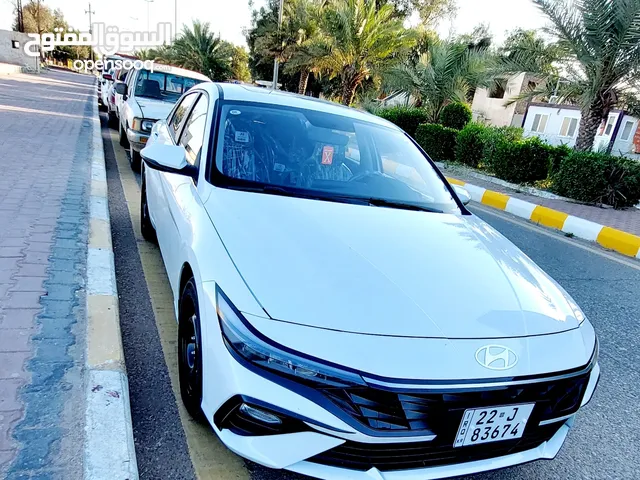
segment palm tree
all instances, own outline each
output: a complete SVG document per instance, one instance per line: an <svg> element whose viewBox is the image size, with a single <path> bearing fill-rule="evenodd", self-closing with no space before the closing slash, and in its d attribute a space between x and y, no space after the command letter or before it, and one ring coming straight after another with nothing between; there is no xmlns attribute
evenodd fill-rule
<svg viewBox="0 0 640 480"><path fill-rule="evenodd" d="M208 23L202 23L198 21L194 21L192 29L185 26L181 34L166 52L168 58L162 59L175 65L202 73L214 81L223 81L229 79L232 75L230 60L231 54L225 42L211 32Z"/></svg>
<svg viewBox="0 0 640 480"><path fill-rule="evenodd" d="M284 30L290 32L287 37L290 41L287 50L287 62L284 68L287 73L299 73L298 93L304 96L311 72L315 69L314 45L317 44L320 33L320 17L324 4L311 0L290 0L285 5L283 16L283 22Z"/></svg>
<svg viewBox="0 0 640 480"><path fill-rule="evenodd" d="M456 43L440 41L432 41L427 47L427 51L420 56L417 62L408 61L390 70L385 79L385 89L389 91L401 91L412 97L421 104L427 113L430 122L436 123L444 107L450 102L467 102L471 91L478 87L485 87L489 86L492 76L490 65L491 60L486 51L481 49L471 48L465 43Z"/></svg>
<svg viewBox="0 0 640 480"><path fill-rule="evenodd" d="M385 69L398 62L415 42L414 32L404 28L402 20L396 17L392 5L386 4L377 9L375 0L334 0L324 9L321 21L321 37L308 46L313 58L313 70L328 74L330 78L339 77L341 82L341 102L345 105L350 105L353 101L356 91L366 79L378 76Z"/></svg>
<svg viewBox="0 0 640 480"><path fill-rule="evenodd" d="M581 107L582 115L575 149L590 152L599 127L623 96L634 87L640 69L640 0L532 0L550 20L552 25L548 30L557 40L557 46L564 60L564 78L551 78L540 89L529 92L530 96L553 92L560 99L572 100Z"/></svg>

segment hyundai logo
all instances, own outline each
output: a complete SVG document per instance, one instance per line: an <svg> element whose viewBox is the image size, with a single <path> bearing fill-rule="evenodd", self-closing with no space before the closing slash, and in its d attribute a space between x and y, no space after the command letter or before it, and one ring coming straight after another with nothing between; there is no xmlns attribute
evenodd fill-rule
<svg viewBox="0 0 640 480"><path fill-rule="evenodd" d="M475 356L479 364L489 369L496 370L506 370L512 368L517 364L518 358L513 350L507 347L499 345L487 345L477 349Z"/></svg>

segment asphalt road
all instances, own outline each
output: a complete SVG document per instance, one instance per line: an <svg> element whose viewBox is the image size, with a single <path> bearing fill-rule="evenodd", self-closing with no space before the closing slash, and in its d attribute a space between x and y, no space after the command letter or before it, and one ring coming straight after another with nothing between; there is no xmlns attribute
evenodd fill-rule
<svg viewBox="0 0 640 480"><path fill-rule="evenodd" d="M505 214L473 205L473 211L507 237L561 284L579 303L594 325L600 340L600 362L603 377L592 401L578 416L577 422L558 458L471 477L477 480L529 479L639 479L640 427L640 320L640 263L530 224ZM167 364L150 297L151 282L145 278L135 232L114 153L124 154L112 140L103 118L103 131L109 188L109 196L124 348L129 378L135 442L141 479L184 479L201 478L223 480L228 478L277 479L297 480L305 477L245 463L231 454L212 448L210 458L193 450L202 447L202 438L195 440L191 436L201 437L215 445L214 433L203 427L194 434L193 426L180 415L170 372L173 366ZM223 479L200 466L204 461L217 463L218 472L228 463L242 467L230 466ZM465 279L461 278L459 287L463 290ZM130 197L129 202L139 202L138 198ZM153 282L164 281L154 277Z"/></svg>

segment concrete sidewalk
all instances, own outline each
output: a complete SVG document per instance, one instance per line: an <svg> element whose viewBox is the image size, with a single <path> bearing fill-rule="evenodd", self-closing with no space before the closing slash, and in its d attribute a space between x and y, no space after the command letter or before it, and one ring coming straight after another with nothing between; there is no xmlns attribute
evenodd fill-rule
<svg viewBox="0 0 640 480"><path fill-rule="evenodd" d="M92 141L92 121L95 90L93 77L61 72L51 72L38 76L19 74L0 78L0 478L83 478L83 430L85 421L84 378L86 327L85 297L84 293L88 235L88 204Z"/></svg>

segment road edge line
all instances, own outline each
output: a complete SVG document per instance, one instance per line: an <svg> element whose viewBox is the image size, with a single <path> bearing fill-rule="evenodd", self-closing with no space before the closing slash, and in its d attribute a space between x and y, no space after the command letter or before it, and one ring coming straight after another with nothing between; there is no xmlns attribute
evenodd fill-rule
<svg viewBox="0 0 640 480"><path fill-rule="evenodd" d="M600 224L537 204L519 199L500 192L490 190L450 177L446 177L450 183L466 188L473 201L495 209L505 211L528 221L558 230L575 237L597 243L606 248L630 257L640 258L640 236Z"/></svg>
<svg viewBox="0 0 640 480"><path fill-rule="evenodd" d="M97 99L92 97L92 141L91 178L89 208L90 215L89 240L87 255L87 289L86 302L87 325L85 408L84 480L138 480L138 474L132 424L128 382L121 336L114 260L108 204L106 171L100 120Z"/></svg>

